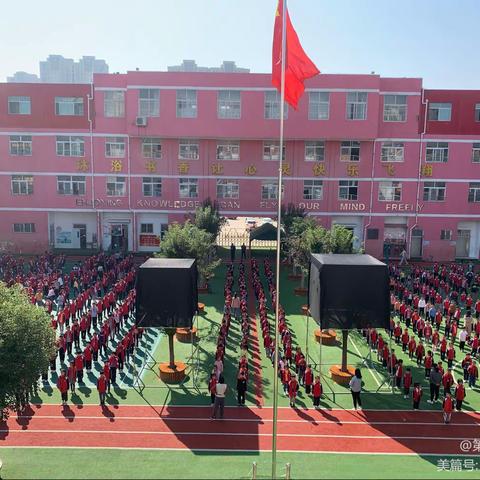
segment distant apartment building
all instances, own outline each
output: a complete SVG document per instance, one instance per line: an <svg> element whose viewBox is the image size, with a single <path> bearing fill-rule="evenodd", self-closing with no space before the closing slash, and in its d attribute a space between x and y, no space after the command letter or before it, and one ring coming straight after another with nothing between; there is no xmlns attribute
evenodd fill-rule
<svg viewBox="0 0 480 480"><path fill-rule="evenodd" d="M7 82L10 83L36 83L40 82L38 75L22 71L17 71L19 72L15 72L12 76L8 77L7 78Z"/></svg>
<svg viewBox="0 0 480 480"><path fill-rule="evenodd" d="M214 72L223 73L250 73L250 69L245 68L237 67L235 61L223 61L219 67L206 67L198 66L195 60L183 60L181 65L172 66L168 66L167 68L169 72Z"/></svg>

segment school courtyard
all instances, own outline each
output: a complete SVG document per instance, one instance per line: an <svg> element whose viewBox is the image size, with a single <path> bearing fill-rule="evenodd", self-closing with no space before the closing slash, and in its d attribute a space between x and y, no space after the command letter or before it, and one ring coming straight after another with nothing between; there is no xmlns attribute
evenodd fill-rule
<svg viewBox="0 0 480 480"><path fill-rule="evenodd" d="M249 373L246 406L237 407L236 388L237 366L241 356L240 341L242 334L239 323L232 319L226 343L224 374L228 387L224 420L212 420L208 380L214 364L217 339L225 304L224 289L228 260L224 259L210 283L210 293L200 295L199 301L205 304L204 313L196 317L197 339L194 344L175 341L175 356L188 364L186 381L179 385L167 385L159 380L158 363L168 361L167 337L152 328L145 331L134 359L117 378L117 384L112 386L105 408L99 407L95 381L97 365L63 409L56 384L57 372L52 372L24 410L0 424L1 478L244 478L268 478L271 474L273 367L265 352L252 283L250 261L245 261L250 325L248 355ZM283 478L480 478L480 388L468 389L462 413L454 412L450 425L443 424L441 403L428 404L429 384L421 368L395 345L395 353L412 372L414 381L422 384L423 394L419 411L412 410L412 398L404 399L403 390L393 389L387 372L360 332L351 331L348 338L348 364L361 369L365 385L362 394L363 410L353 411L350 391L330 380L329 368L341 362L341 331L334 345L320 347L314 336L315 322L301 311L308 298L293 294L300 280L289 278L291 267L284 265L281 271L281 303L284 308L294 347L300 346L315 374L322 373L323 396L318 410L313 409L312 398L300 387L295 410L291 406L280 385L277 472ZM260 275L268 300L270 325L275 323L263 260L270 257L267 250L256 250L252 255L257 259ZM461 363L465 355L458 349L458 337L455 344L454 379L464 378ZM234 292L238 286L239 264L237 260L234 270ZM420 267L431 271L431 265Z"/></svg>

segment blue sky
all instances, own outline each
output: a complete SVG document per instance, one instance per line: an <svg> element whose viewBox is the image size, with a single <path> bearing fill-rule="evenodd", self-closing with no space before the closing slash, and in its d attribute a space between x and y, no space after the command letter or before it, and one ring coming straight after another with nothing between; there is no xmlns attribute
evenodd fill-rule
<svg viewBox="0 0 480 480"><path fill-rule="evenodd" d="M165 70L166 66L178 64L184 58L195 59L199 65L216 66L223 60L235 60L239 66L249 67L253 72L270 72L272 31L276 0L84 0L80 1L52 0L5 0L2 4L0 19L0 82L18 69L38 74L38 62L52 52L75 58L86 54L106 59L111 71L142 70ZM422 77L426 88L443 88L480 89L480 63L477 58L479 50L480 0L288 0L290 14L305 49L323 73L369 73L373 71L383 76Z"/></svg>

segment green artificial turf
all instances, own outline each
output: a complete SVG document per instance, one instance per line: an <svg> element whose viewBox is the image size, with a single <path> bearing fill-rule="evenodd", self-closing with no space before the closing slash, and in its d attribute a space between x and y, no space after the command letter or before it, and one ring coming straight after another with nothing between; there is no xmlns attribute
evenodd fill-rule
<svg viewBox="0 0 480 480"><path fill-rule="evenodd" d="M124 479L188 478L205 479L223 478L228 479L252 479L253 462L257 462L257 478L271 478L271 453L241 453L237 454L210 452L89 449L54 449L0 448L0 456L3 461L3 468L0 473L3 480L24 479L81 479L85 478ZM277 478L285 478L286 463L291 463L291 479L331 479L335 478L350 479L421 479L432 478L439 479L480 478L480 461L476 458L468 458L477 465L477 470L472 472L464 469L466 457L429 457L398 455L358 455L299 453L279 453L277 457ZM438 461L448 460L447 466L456 468L461 465L463 471L439 471Z"/></svg>

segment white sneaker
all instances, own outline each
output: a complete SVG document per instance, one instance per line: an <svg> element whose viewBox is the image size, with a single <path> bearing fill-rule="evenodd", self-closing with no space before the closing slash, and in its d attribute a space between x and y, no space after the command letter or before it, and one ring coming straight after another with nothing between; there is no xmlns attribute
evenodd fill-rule
<svg viewBox="0 0 480 480"><path fill-rule="evenodd" d="M362 410L362 406L360 406L359 405L358 410Z"/></svg>
<svg viewBox="0 0 480 480"><path fill-rule="evenodd" d="M432 404L434 403L430 400L427 400L427 403Z"/></svg>
<svg viewBox="0 0 480 480"><path fill-rule="evenodd" d="M406 395L404 395L404 399L408 399L408 396Z"/></svg>

